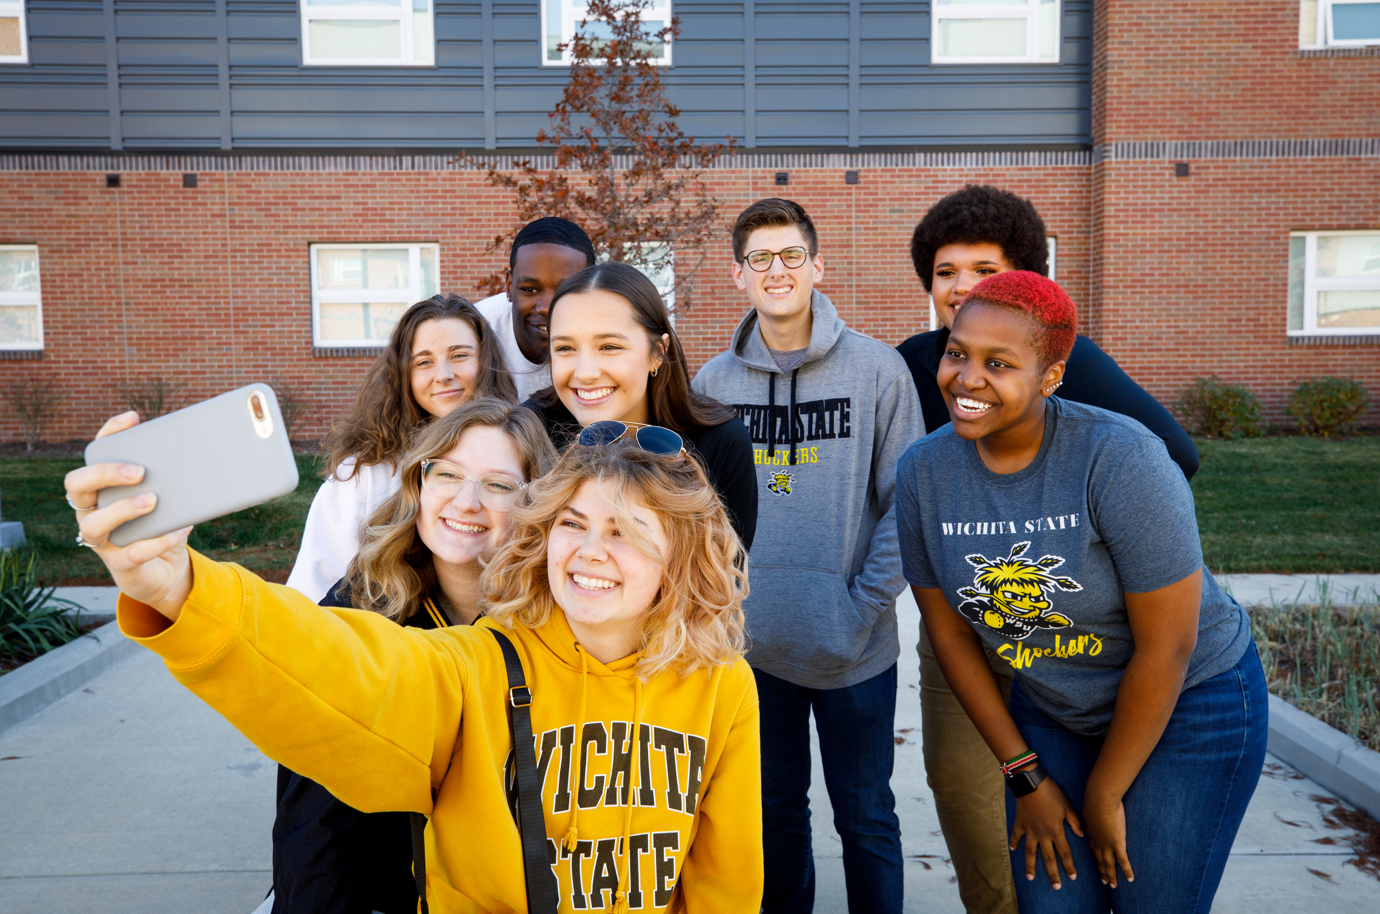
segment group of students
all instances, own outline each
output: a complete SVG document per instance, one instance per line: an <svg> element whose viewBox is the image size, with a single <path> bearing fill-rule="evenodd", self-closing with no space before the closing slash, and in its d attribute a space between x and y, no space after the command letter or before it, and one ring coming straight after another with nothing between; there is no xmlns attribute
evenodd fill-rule
<svg viewBox="0 0 1380 914"><path fill-rule="evenodd" d="M1177 422L1083 335L1072 300L1048 278L1046 229L1032 204L1005 190L971 185L938 201L913 232L911 258L943 326L893 348L849 328L817 285L826 270L814 224L797 203L772 197L750 205L734 225L732 278L751 306L724 351L692 377L657 288L632 266L598 262L588 237L565 219L533 221L513 241L505 293L477 303L440 295L408 310L326 444L330 462L287 587L188 550L185 531L116 548L108 532L154 506L146 495L95 508L97 490L138 481L142 468L107 463L72 471L66 485L83 533L121 587L121 630L160 654L173 674L281 764L274 838L274 912L647 910L810 912L815 892L808 798L813 714L853 912L900 912L905 874L891 782L900 643L895 600L909 583L923 615L919 642L925 766L967 911L1208 911L1264 758L1266 691L1244 613L1204 569L1189 484L1198 456ZM139 421L124 413L100 430L111 435Z"/></svg>

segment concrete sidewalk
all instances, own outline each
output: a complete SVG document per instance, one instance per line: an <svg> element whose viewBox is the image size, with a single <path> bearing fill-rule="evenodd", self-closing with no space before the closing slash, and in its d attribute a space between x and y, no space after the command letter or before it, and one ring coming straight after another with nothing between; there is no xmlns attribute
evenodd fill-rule
<svg viewBox="0 0 1380 914"><path fill-rule="evenodd" d="M204 912L208 914L249 914L269 888L275 767L214 713L174 682L154 655L140 652L24 722L0 734L0 793L5 811L0 836L0 911L11 914ZM1326 830L1312 795L1326 792L1271 759L1238 839L1214 911L1230 914L1263 914L1312 910L1349 914L1380 910L1380 882L1344 864L1347 851L1312 841L1342 834ZM906 853L907 912L959 913L962 909L923 773L916 660L909 647L901 657L895 787ZM818 766L812 796L818 870L817 912L846 912L841 850ZM919 623L914 603L907 596L901 604L902 644L913 644Z"/></svg>

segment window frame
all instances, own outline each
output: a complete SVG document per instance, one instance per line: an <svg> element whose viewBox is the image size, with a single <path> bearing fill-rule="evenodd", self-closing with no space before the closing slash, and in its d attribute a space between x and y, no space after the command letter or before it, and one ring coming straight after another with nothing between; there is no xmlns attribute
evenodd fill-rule
<svg viewBox="0 0 1380 914"><path fill-rule="evenodd" d="M414 0L400 0L397 8L382 5L336 6L320 6L309 9L309 0L299 0L299 16L301 65L307 67L436 67L435 0L426 0L432 25L431 55L429 60L412 60L415 45L411 4ZM310 47L310 20L360 20L394 19L399 22L402 57L398 59L364 58L313 58Z"/></svg>
<svg viewBox="0 0 1380 914"><path fill-rule="evenodd" d="M560 61L549 60L547 45L550 0L539 0L540 21L539 48L539 64L543 67L568 67L572 65L570 49L563 50ZM560 3L562 14L561 43L565 44L571 41L580 22L584 21L587 15L587 6L580 0L555 0ZM665 25L669 25L673 14L673 0L653 0L653 5L642 11L643 18L660 16ZM672 65L673 55L672 41L663 44L663 57L651 61L654 65L668 67Z"/></svg>
<svg viewBox="0 0 1380 914"><path fill-rule="evenodd" d="M1367 337L1380 335L1380 324L1371 326L1318 328L1317 323L1318 293L1330 291L1380 291L1380 277L1373 279L1360 278L1320 277L1316 276L1317 260L1317 242L1320 237L1367 236L1380 236L1380 229L1291 231L1288 238L1303 238L1305 243L1303 274L1302 329L1288 329L1288 296L1285 303L1286 330L1288 337L1339 337L1346 336Z"/></svg>
<svg viewBox="0 0 1380 914"><path fill-rule="evenodd" d="M364 303L404 303L409 306L423 300L421 254L423 248L429 247L435 250L433 261L436 266L435 286L439 292L440 256L440 242L331 242L309 244L310 290L311 302L312 344L314 349L381 349L387 345L387 340L357 339L353 340L323 339L321 333L321 321L320 308L321 304L354 303L367 299ZM392 250L407 249L409 256L409 272L415 279L411 286L404 290L322 290L319 285L319 250Z"/></svg>
<svg viewBox="0 0 1380 914"><path fill-rule="evenodd" d="M31 352L42 352L44 348L44 327L41 284L41 266L39 245L33 244L0 244L0 251L33 251L37 271L38 288L33 292L0 291L0 308L36 306L38 334L36 342L22 343L0 343L0 351Z"/></svg>
<svg viewBox="0 0 1380 914"><path fill-rule="evenodd" d="M979 4L943 7L938 0L931 0L929 48L931 65L1002 65L1058 65L1062 57L1062 0L1052 0L1055 7L1053 44L1054 57L1039 57L1039 10L1042 0L1026 0L1024 7L1013 4ZM1021 57L940 57L938 49L940 22L944 19L1024 19L1027 23L1027 54Z"/></svg>
<svg viewBox="0 0 1380 914"><path fill-rule="evenodd" d="M17 16L19 23L20 55L6 55L0 56L0 65L29 65L27 22L26 0L0 0L0 17L7 18Z"/></svg>
<svg viewBox="0 0 1380 914"><path fill-rule="evenodd" d="M1314 14L1313 28L1314 40L1311 44L1306 44L1302 41L1303 23L1307 14L1305 3L1301 0L1300 5L1300 49L1311 50L1330 48L1355 48L1380 46L1380 36L1367 39L1345 39L1339 40L1332 37L1334 32L1332 10L1334 6L1373 4L1377 0L1313 0Z"/></svg>

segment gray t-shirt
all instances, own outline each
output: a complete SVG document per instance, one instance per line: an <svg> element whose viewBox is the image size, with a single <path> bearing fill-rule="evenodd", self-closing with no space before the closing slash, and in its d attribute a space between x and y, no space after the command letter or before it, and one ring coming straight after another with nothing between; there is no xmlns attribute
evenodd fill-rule
<svg viewBox="0 0 1380 914"><path fill-rule="evenodd" d="M780 350L768 349L779 370L784 373L793 370L802 362L809 348L803 348L794 350Z"/></svg>
<svg viewBox="0 0 1380 914"><path fill-rule="evenodd" d="M1121 678L1134 646L1122 592L1145 593L1182 580L1201 567L1203 579L1198 638L1187 669L1186 689L1234 667L1250 643L1249 619L1239 605L1220 588L1204 565L1190 488L1160 439L1135 420L1096 407L1050 398L1042 447L1030 465L1015 474L995 474L984 466L973 442L964 440L948 425L911 445L898 463L896 504L904 575L916 588L942 588L952 607L972 624L985 644L1014 667L1024 693L1040 708L1073 731L1090 735L1103 734L1110 723Z"/></svg>

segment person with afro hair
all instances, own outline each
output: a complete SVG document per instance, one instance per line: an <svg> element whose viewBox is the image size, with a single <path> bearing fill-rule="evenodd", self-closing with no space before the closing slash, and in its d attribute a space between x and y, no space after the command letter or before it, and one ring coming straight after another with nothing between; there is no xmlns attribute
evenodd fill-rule
<svg viewBox="0 0 1380 914"><path fill-rule="evenodd" d="M960 299L983 277L1010 270L1023 270L1049 276L1049 250L1045 224L1032 203L1014 193L987 185L969 185L940 199L926 214L913 233L910 250L915 271L931 297L942 328L913 336L897 347L911 371L921 402L927 429L933 431L949 421L949 415L933 379ZM1068 362L1067 375L1060 396L1131 416L1164 440L1171 456L1191 481L1200 459L1191 439L1170 413L1119 368L1115 361L1086 336L1078 336Z"/></svg>
<svg viewBox="0 0 1380 914"><path fill-rule="evenodd" d="M1032 271L1004 271L978 281L957 305L934 382L952 414L952 422L911 445L896 466L896 516L904 573L917 599L930 658L922 658L923 747L941 824L967 910L1041 914L1105 914L1110 910L1208 913L1263 764L1268 732L1268 693L1245 610L1221 589L1204 565L1191 490L1160 438L1131 417L1061 397L1076 342L1077 308L1058 284Z"/></svg>
<svg viewBox="0 0 1380 914"><path fill-rule="evenodd" d="M989 186L969 185L938 200L916 227L911 242L911 255L917 274L932 298L941 328L911 337L898 347L911 373L919 395L927 429L934 431L950 423L950 413L936 378L960 304L976 284L992 276L1016 270L1047 276L1049 253L1045 224L1032 203L1012 192ZM926 769L966 910L986 914L1016 914L1015 891L1006 849L1006 821L1001 776L980 763L989 751L949 687L922 626L919 646ZM1059 398L1105 409L1135 419L1161 439L1186 480L1198 469L1197 449L1177 421L1088 337L1071 333L1073 349L1065 355ZM1009 692L1013 671L1006 660L993 656L991 667L1004 691Z"/></svg>

